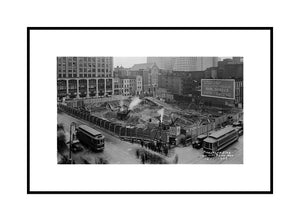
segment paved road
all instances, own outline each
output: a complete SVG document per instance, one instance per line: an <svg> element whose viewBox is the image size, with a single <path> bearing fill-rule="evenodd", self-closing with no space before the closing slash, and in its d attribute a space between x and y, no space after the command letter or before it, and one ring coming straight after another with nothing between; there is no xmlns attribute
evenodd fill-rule
<svg viewBox="0 0 300 221"><path fill-rule="evenodd" d="M90 151L86 150L72 155L76 163L83 163L82 157L92 163L94 163L97 158L100 158L107 161L112 164L116 164L120 163L125 164L135 164L140 163L140 160L136 158L135 151L139 145L123 141L111 135L99 128L95 125L89 122L78 119L66 114L62 112L63 113L58 113L57 120L58 123L63 123L66 131L68 131L72 122L74 122L78 125L85 124L101 132L105 137L105 148L103 152L98 153L94 153ZM68 132L67 133L67 137L69 137Z"/></svg>
<svg viewBox="0 0 300 221"><path fill-rule="evenodd" d="M134 144L120 140L119 138L115 137L104 131L95 125L89 122L78 119L64 113L58 113L58 118L57 116L58 123L63 123L65 127L65 131L69 131L70 124L74 122L78 125L82 124L86 124L95 129L100 131L105 137L105 148L103 152L98 153L94 153L90 151L86 150L72 155L76 163L84 163L83 159L87 160L91 163L95 163L99 158L106 161L111 164L141 164L140 160L136 158L136 150L139 146L138 144ZM184 147L176 147L175 152L178 156L178 163L183 164L239 164L243 163L243 136L239 137L239 141L226 148L220 156L212 158L206 157L203 154L203 150L192 149L192 146ZM67 133L68 138L68 132Z"/></svg>

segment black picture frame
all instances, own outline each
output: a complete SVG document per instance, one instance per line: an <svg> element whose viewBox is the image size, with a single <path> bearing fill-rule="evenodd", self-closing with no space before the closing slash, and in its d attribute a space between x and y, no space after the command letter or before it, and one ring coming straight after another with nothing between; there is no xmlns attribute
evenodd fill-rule
<svg viewBox="0 0 300 221"><path fill-rule="evenodd" d="M273 172L274 174L273 165L273 27L27 27L27 194L273 194ZM255 30L264 30L269 31L270 35L270 189L266 191L34 191L30 189L30 31L32 30Z"/></svg>

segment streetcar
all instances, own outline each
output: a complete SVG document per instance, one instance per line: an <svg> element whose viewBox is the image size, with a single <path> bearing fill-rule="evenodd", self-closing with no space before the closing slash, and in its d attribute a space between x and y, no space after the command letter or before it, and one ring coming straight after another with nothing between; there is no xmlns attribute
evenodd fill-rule
<svg viewBox="0 0 300 221"><path fill-rule="evenodd" d="M227 147L231 144L235 142L239 139L239 134L238 129L237 129L233 127L229 126L214 132L209 135L203 142L203 147L204 153L210 155L212 154L213 155L218 152Z"/></svg>
<svg viewBox="0 0 300 221"><path fill-rule="evenodd" d="M101 151L104 149L105 143L105 137L98 131L86 125L81 125L77 127L77 131L76 136L79 141L83 144L89 148L93 151Z"/></svg>

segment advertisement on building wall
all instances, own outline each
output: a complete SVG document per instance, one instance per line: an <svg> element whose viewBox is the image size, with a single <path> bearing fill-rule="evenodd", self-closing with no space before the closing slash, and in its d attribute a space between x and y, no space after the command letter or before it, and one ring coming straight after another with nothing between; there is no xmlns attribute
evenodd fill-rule
<svg viewBox="0 0 300 221"><path fill-rule="evenodd" d="M201 96L207 97L211 97L227 99L235 99L235 80L233 79L202 79L201 82Z"/></svg>

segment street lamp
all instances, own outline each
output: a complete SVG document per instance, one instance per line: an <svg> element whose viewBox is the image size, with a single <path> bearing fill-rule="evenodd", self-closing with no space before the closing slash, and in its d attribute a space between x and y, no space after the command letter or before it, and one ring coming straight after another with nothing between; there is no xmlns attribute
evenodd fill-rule
<svg viewBox="0 0 300 221"><path fill-rule="evenodd" d="M211 115L207 115L207 138L209 135L208 130L208 126L210 122L210 119L208 119L212 116Z"/></svg>
<svg viewBox="0 0 300 221"><path fill-rule="evenodd" d="M76 123L74 122L73 121L70 125L70 135L69 150L69 161L71 165L72 161L72 153L71 149L73 141L73 132L72 134L73 130L72 129L73 127L76 128Z"/></svg>

